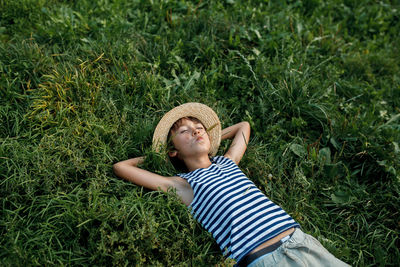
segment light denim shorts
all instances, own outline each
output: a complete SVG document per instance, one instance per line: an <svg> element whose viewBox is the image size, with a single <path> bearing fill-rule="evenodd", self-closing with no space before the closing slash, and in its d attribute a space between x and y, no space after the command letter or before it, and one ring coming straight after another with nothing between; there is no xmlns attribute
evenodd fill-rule
<svg viewBox="0 0 400 267"><path fill-rule="evenodd" d="M279 248L272 252L258 258L249 264L248 267L284 266L330 266L334 267L351 266L338 259L322 246L319 241L310 235L304 233L297 227L291 238L282 244Z"/></svg>

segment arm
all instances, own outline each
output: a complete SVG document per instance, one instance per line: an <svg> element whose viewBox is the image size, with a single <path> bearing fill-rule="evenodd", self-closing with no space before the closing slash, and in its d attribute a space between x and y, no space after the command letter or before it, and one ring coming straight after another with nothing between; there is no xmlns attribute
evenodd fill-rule
<svg viewBox="0 0 400 267"><path fill-rule="evenodd" d="M246 150L250 135L250 124L245 121L238 123L222 130L221 140L229 139L233 139L233 140L228 150L224 156L229 158L233 160L237 164L239 163L243 156Z"/></svg>
<svg viewBox="0 0 400 267"><path fill-rule="evenodd" d="M176 189L176 193L181 199L184 204L188 206L192 202L193 198L193 191L188 182L182 178L177 176L169 177L162 176L137 167L140 164L144 161L144 157L138 157L119 162L114 164L113 167L114 173L118 176L133 183L147 188L153 190L160 190L166 192L171 188Z"/></svg>
<svg viewBox="0 0 400 267"><path fill-rule="evenodd" d="M140 164L144 161L144 157L138 157L119 162L114 164L113 167L114 173L118 176L133 183L147 188L153 190L157 190L161 189L163 191L168 191L169 187L174 187L173 180L168 178L148 171L137 167Z"/></svg>

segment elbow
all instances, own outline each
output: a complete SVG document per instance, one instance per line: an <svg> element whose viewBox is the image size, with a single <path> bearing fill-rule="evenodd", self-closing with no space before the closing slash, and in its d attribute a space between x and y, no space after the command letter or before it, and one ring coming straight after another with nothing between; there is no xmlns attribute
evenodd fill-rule
<svg viewBox="0 0 400 267"><path fill-rule="evenodd" d="M119 175L119 174L121 167L121 163L119 162L114 164L113 165L113 169L114 175L115 173L118 177Z"/></svg>
<svg viewBox="0 0 400 267"><path fill-rule="evenodd" d="M242 125L243 129L244 129L248 131L250 131L250 129L251 127L249 122L247 121L242 121Z"/></svg>

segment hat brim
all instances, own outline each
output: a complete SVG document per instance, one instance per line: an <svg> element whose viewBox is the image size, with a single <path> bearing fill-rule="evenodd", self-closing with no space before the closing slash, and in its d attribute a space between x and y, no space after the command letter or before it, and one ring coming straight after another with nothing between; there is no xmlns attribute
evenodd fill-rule
<svg viewBox="0 0 400 267"><path fill-rule="evenodd" d="M210 140L211 145L210 150L210 155L215 156L218 150L220 144L221 138L221 125L218 117L216 113L209 107L201 103L189 102L176 107L171 110L164 115L158 124L154 132L153 137L153 148L156 152L160 152L162 148L166 148L167 142L168 134L171 128L176 121L184 117L192 117L196 118L201 121L207 130Z"/></svg>

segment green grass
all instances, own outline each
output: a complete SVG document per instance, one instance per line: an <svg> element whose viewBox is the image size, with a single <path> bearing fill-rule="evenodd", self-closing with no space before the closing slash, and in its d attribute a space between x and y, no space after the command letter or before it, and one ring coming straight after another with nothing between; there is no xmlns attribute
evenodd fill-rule
<svg viewBox="0 0 400 267"><path fill-rule="evenodd" d="M112 164L130 157L148 155L144 167L165 175L173 175L176 171L150 150L153 129L165 111L187 101L202 102L214 108L225 127L242 120L250 121L253 135L240 167L274 201L279 204L301 224L304 231L313 235L335 256L355 266L400 266L400 160L400 50L400 7L396 1L321 1L317 0L299 1L68 1L0 0L0 258L2 266L43 265L130 265L230 266L232 262L225 260L213 240L190 215L174 194L151 192L119 179L112 173ZM220 148L220 154L230 145L225 141Z"/></svg>

